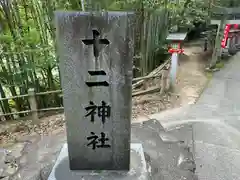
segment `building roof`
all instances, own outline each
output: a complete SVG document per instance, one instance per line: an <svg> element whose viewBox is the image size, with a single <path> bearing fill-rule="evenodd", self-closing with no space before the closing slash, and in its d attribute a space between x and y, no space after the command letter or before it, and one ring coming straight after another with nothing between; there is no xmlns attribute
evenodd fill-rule
<svg viewBox="0 0 240 180"><path fill-rule="evenodd" d="M184 41L186 39L187 35L187 33L171 33L167 36L166 40L171 41L177 40L180 41Z"/></svg>

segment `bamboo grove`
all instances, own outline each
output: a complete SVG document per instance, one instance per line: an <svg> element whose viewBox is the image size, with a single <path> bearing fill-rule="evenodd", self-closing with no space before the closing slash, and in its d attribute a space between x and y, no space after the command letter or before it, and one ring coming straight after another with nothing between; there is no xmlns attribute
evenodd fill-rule
<svg viewBox="0 0 240 180"><path fill-rule="evenodd" d="M58 64L58 57L56 47L56 42L54 22L54 10L83 10L82 4L86 11L111 11L115 10L122 11L127 11L132 10L136 11L138 18L136 33L135 53L134 64L138 69L135 73L136 76L140 76L145 75L161 63L167 56L165 40L167 34L169 30L180 22L183 24L191 24L195 17L203 19L207 10L197 8L199 5L204 6L204 1L186 0L179 2L164 0L40 0L0 0L0 94L1 98L23 94L27 94L28 88L33 88L38 92L43 92L60 89L60 80ZM3 114L15 111L21 111L29 109L28 98L18 98L13 100L4 100L0 102L1 109ZM37 100L39 108L56 107L62 105L62 100L60 95L54 95L39 96ZM17 117L7 116L6 119L13 119ZM186 10L187 5L193 7ZM21 114L22 117L28 114Z"/></svg>

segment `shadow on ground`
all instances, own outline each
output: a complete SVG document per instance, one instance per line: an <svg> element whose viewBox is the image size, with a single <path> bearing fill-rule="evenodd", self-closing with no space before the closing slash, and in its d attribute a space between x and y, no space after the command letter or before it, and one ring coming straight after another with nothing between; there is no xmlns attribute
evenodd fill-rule
<svg viewBox="0 0 240 180"><path fill-rule="evenodd" d="M141 123L134 123L132 126L132 142L139 142L143 144L145 155L146 160L149 167L150 179L157 180L178 180L182 179L189 180L194 180L192 179L198 180L194 173L196 168L195 163L193 159L193 155L191 152L191 144L178 138L174 135L178 135L177 137L181 137L178 133L186 134L186 127L182 128L182 133L181 129L171 130L170 132L166 132L162 126L157 120L152 119Z"/></svg>

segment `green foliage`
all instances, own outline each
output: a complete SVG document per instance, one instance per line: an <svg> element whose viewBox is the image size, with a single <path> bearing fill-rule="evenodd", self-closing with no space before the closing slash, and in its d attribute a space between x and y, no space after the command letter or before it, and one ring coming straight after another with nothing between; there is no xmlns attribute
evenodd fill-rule
<svg viewBox="0 0 240 180"><path fill-rule="evenodd" d="M190 29L194 27L194 23L199 22L204 22L208 19L207 3L201 0L197 1L193 0L183 0L185 1L180 1L179 4L174 3L170 3L168 4L168 8L170 12L170 16L171 26L173 28L176 26L181 27L179 26L183 26Z"/></svg>
<svg viewBox="0 0 240 180"><path fill-rule="evenodd" d="M0 34L0 43L2 44L6 43L7 44L11 44L9 43L13 42L13 38L9 32L4 33Z"/></svg>
<svg viewBox="0 0 240 180"><path fill-rule="evenodd" d="M222 61L218 62L215 66L215 68L219 69L223 68L225 64L223 63L225 62Z"/></svg>
<svg viewBox="0 0 240 180"><path fill-rule="evenodd" d="M56 55L56 44L54 23L54 10L82 10L81 0L11 0L8 6L0 6L0 51L1 55L0 68L0 81L8 92L0 92L2 94L11 92L14 96L21 92L27 92L28 87L34 87L39 91L52 90L60 87L58 68L58 59ZM208 2L201 0L178 0L174 1L164 0L84 0L84 6L87 11L101 10L112 11L137 11L139 24L136 38L140 43L136 47L136 52L140 53L142 58L146 60L140 63L141 68L149 67L153 67L155 62L161 58L165 53L166 49L164 40L168 29L173 29L180 26L193 27L193 23L204 21L208 18ZM21 100L15 100L13 105L21 108ZM39 107L44 106L46 99L40 99L40 102ZM225 0L224 3L228 2Z"/></svg>

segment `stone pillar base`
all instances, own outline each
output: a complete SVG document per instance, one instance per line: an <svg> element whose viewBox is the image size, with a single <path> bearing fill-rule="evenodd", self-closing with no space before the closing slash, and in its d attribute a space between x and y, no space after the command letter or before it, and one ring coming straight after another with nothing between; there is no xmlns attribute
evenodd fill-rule
<svg viewBox="0 0 240 180"><path fill-rule="evenodd" d="M130 170L126 172L124 171L81 171L83 170L75 171L71 171L69 168L68 148L67 144L68 143L64 144L62 149L52 170L50 176L49 174L48 180L98 180L102 179L107 180L135 180L139 179L144 180L148 180L149 178L147 169L147 165L145 159L142 144L138 143L131 143L131 159Z"/></svg>

